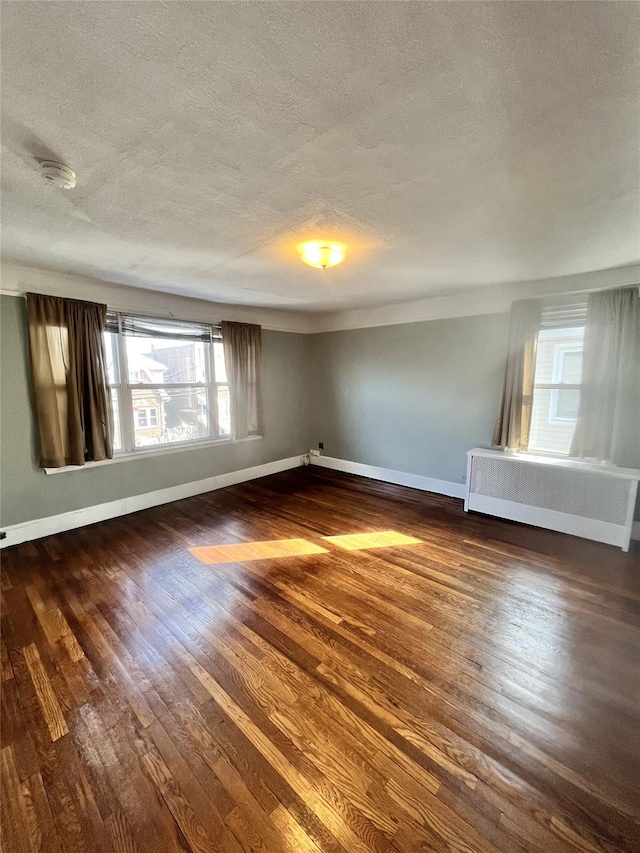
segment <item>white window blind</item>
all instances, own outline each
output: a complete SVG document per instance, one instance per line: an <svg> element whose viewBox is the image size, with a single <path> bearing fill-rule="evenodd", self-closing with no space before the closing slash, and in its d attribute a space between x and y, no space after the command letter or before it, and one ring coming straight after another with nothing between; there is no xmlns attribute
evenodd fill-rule
<svg viewBox="0 0 640 853"><path fill-rule="evenodd" d="M189 341L208 341L214 338L221 338L220 328L211 324L207 324L160 318L143 317L108 311L105 326L105 331L140 337L162 338L167 339Z"/></svg>

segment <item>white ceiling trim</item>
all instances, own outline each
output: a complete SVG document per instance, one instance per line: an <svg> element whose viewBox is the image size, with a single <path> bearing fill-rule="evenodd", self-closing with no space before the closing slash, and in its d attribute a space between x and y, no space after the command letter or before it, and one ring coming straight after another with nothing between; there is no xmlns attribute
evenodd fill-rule
<svg viewBox="0 0 640 853"><path fill-rule="evenodd" d="M303 313L217 303L156 291L128 287L63 273L11 264L2 264L2 295L20 296L29 291L72 298L106 302L111 309L126 312L139 312L157 316L215 323L226 320L261 324L267 330L308 334L420 322L484 314L508 312L513 301L524 298L546 297L581 292L588 292L640 284L640 263L626 266L549 279L512 283L473 290L469 292L371 308L322 314Z"/></svg>
<svg viewBox="0 0 640 853"><path fill-rule="evenodd" d="M476 289L468 292L402 303L319 315L315 315L312 332L316 333L420 322L466 316L508 312L513 301L519 299L552 296L580 292L588 292L640 284L640 263L626 266L555 278L512 283Z"/></svg>
<svg viewBox="0 0 640 853"><path fill-rule="evenodd" d="M22 265L2 263L2 294L17 296L30 292L105 303L113 310L131 313L137 312L160 317L174 317L184 320L215 323L225 320L259 324L265 329L283 332L308 333L312 331L312 315L295 312L218 303L153 290L129 287L105 282L95 279Z"/></svg>

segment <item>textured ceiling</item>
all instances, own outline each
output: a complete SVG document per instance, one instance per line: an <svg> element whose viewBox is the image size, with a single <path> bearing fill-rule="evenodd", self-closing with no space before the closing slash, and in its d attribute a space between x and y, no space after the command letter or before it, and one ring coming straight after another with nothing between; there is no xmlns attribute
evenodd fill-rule
<svg viewBox="0 0 640 853"><path fill-rule="evenodd" d="M638 43L640 7L637 3L439 2L125 2L6 2L2 4L3 188L2 231L4 257L18 262L143 287L231 302L322 311L428 297L503 282L553 277L631 263L639 259L638 134ZM328 236L346 242L350 255L342 266L323 273L300 264L294 248L301 240ZM77 189L64 192L47 185L38 174L36 158L60 158L78 173Z"/></svg>

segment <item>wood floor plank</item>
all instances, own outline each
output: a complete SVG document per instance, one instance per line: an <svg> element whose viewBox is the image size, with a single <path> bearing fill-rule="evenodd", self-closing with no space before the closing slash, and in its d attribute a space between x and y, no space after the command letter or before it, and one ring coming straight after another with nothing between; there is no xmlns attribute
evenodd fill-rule
<svg viewBox="0 0 640 853"><path fill-rule="evenodd" d="M321 853L320 849L303 829L290 812L280 803L270 815L271 821L283 834L291 839L295 849L301 853Z"/></svg>
<svg viewBox="0 0 640 853"><path fill-rule="evenodd" d="M59 703L50 681L45 671L37 648L35 644L31 644L23 649L23 654L33 682L46 721L53 741L57 740L68 733L67 725Z"/></svg>
<svg viewBox="0 0 640 853"><path fill-rule="evenodd" d="M0 753L2 788L1 806L2 810L2 819L0 823L2 830L3 844L7 850L12 850L16 853L22 853L35 849L33 844L29 826L28 805L14 764L11 746L5 746Z"/></svg>
<svg viewBox="0 0 640 853"><path fill-rule="evenodd" d="M41 773L35 773L26 780L23 785L29 804L29 822L32 844L35 850L45 853L46 850L52 853L64 853L64 849L58 834L44 786Z"/></svg>
<svg viewBox="0 0 640 853"><path fill-rule="evenodd" d="M143 756L142 762L150 777L157 787L192 850L196 853L217 853L215 844L197 818L190 804L177 785L169 769L157 753L149 752Z"/></svg>
<svg viewBox="0 0 640 853"><path fill-rule="evenodd" d="M114 853L140 853L140 850L136 842L129 824L123 811L118 808L111 813L105 820L105 826L110 838Z"/></svg>
<svg viewBox="0 0 640 853"><path fill-rule="evenodd" d="M314 468L275 475L8 549L3 554L1 663L3 850L108 853L372 853L630 853L640 848L640 749L637 686L640 681L640 558L602 545L463 512L457 500Z"/></svg>

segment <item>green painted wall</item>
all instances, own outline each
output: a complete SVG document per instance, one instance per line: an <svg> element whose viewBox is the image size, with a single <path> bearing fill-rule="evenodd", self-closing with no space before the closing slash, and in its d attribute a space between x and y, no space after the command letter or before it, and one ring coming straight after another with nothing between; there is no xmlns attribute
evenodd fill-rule
<svg viewBox="0 0 640 853"><path fill-rule="evenodd" d="M2 474L0 482L1 525L6 526L177 485L301 454L309 449L308 422L308 336L267 331L263 333L264 366L265 434L264 439L198 449L47 476L37 465L36 437L29 392L25 300L4 295L0 300L1 361L0 396Z"/></svg>
<svg viewBox="0 0 640 853"><path fill-rule="evenodd" d="M489 446L497 413L507 349L509 318L507 314L495 314L313 335L310 340L311 446L324 441L323 455L459 483L466 473L466 451L475 446Z"/></svg>

